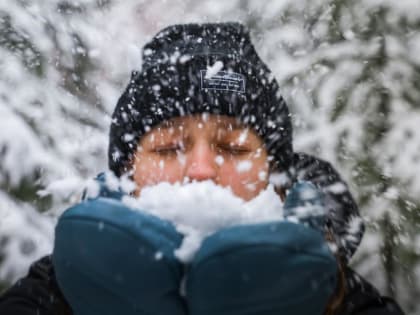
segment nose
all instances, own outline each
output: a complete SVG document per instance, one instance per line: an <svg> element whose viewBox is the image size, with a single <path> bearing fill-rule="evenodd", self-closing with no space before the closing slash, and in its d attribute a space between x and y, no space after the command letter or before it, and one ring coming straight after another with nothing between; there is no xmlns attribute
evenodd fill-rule
<svg viewBox="0 0 420 315"><path fill-rule="evenodd" d="M216 167L215 158L213 151L208 143L196 143L188 154L186 163L187 167L186 172L186 176L191 180L201 181L208 180L215 180L217 175L217 171Z"/></svg>

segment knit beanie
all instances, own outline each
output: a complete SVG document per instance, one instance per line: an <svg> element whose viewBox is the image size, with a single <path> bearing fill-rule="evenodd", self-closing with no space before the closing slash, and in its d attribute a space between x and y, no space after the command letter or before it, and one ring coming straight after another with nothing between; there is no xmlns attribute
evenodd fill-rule
<svg viewBox="0 0 420 315"><path fill-rule="evenodd" d="M291 120L287 106L280 94L278 85L268 67L260 58L251 42L249 32L240 23L217 23L213 24L194 24L174 25L164 29L151 39L143 48L143 62L141 71L133 72L130 82L118 101L112 117L108 157L110 168L118 177L129 170L140 139L148 130L162 122L175 117L205 113L235 117L246 126L251 126L263 140L268 153L271 157L277 170L287 170L291 165L293 157Z"/></svg>

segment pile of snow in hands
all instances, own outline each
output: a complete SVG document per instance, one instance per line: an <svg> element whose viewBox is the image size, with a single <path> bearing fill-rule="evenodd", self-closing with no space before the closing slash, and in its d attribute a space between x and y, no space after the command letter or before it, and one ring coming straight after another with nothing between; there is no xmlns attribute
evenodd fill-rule
<svg viewBox="0 0 420 315"><path fill-rule="evenodd" d="M132 210L148 213L165 220L172 222L177 230L185 237L181 245L174 254L182 261L187 262L191 261L205 238L221 229L237 225L263 223L286 220L296 223L305 223L306 217L325 215L326 208L312 205L293 207L293 213L284 213L282 200L273 187L283 185L288 180L284 173L274 173L269 176L269 185L250 201L245 201L233 193L230 188L217 185L211 180L196 182L186 180L172 184L165 182L143 188L139 197L133 197L132 193L136 187L134 182L126 176L118 178L111 172L107 172L104 177L106 181L101 184L98 180L92 179L69 178L51 183L47 188L38 193L43 196L52 194L67 197L71 195L80 195L84 193L85 197L94 199L100 195L101 187L113 191L120 191L124 193L121 202ZM346 241L357 241L357 236L360 230L361 218L355 217L350 220L347 231ZM329 186L324 190L334 194L342 193L346 188L344 184L340 182ZM313 199L314 190L304 191L301 197L306 200ZM335 252L338 247L334 244L329 242L330 249ZM157 260L161 257L161 253L156 253ZM240 168L246 168L246 164Z"/></svg>
<svg viewBox="0 0 420 315"><path fill-rule="evenodd" d="M117 178L110 172L106 172L104 185L111 191L122 191L126 193L122 199L124 204L135 211L142 211L172 222L176 228L184 237L182 244L174 254L181 260L185 262L191 261L194 255L201 245L202 240L207 236L223 228L243 224L251 224L283 220L283 203L275 191L273 184L269 184L260 194L250 201L245 201L233 194L230 188L217 185L210 180L198 182L185 181L172 184L165 182L143 188L139 197L134 197L130 194L135 188L135 184L126 177ZM100 193L100 185L98 181L90 179L86 181L69 180L59 181L48 186L46 190L39 192L44 195L51 194L67 194L76 193L82 186L87 198L96 198Z"/></svg>
<svg viewBox="0 0 420 315"><path fill-rule="evenodd" d="M271 184L256 197L248 202L234 195L230 189L219 186L209 180L208 181L180 183L171 184L166 182L143 188L139 197L135 198L128 196L123 197L122 202L133 209L140 209L163 219L171 221L179 232L185 236L180 248L176 250L175 254L181 261L188 262L193 258L195 253L200 247L202 240L207 236L223 228L235 225L277 221L283 219L282 202Z"/></svg>
<svg viewBox="0 0 420 315"><path fill-rule="evenodd" d="M139 197L136 198L129 194L135 189L135 184L125 176L118 178L111 172L106 172L104 187L112 191L121 191L126 193L121 201L131 209L149 213L162 219L172 222L176 228L184 237L182 245L175 253L178 258L185 262L191 261L195 253L200 247L202 240L207 236L223 228L243 224L251 224L283 220L283 204L279 196L274 190L274 186L285 179L274 175L270 176L270 184L253 199L249 201L245 201L233 194L230 188L217 185L212 180L197 182L186 181L172 184L165 182L143 188ZM95 198L100 194L101 186L98 181L93 179L85 180L78 178L69 178L49 184L47 188L38 193L43 196L52 194L61 196L66 198L70 195L79 195L83 192L87 198ZM247 164L240 167L246 168Z"/></svg>

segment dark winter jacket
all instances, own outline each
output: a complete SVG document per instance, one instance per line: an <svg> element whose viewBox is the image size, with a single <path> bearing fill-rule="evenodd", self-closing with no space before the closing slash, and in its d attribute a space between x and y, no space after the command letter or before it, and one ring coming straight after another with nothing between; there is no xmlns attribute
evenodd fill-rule
<svg viewBox="0 0 420 315"><path fill-rule="evenodd" d="M65 300L56 283L50 256L46 256L33 264L30 269L28 275L20 280L0 297L0 314L5 315L72 315L71 308ZM347 292L343 303L337 315L403 315L402 311L396 303L391 299L386 297L382 297L374 287L361 277L349 268L346 269L347 285Z"/></svg>
<svg viewBox="0 0 420 315"><path fill-rule="evenodd" d="M60 315L72 314L71 308L66 301L57 283L51 257L47 256L36 262L32 265L27 276L23 278L0 296L0 314L33 315ZM310 181L324 190L328 198L329 216L329 223L334 231L335 237L345 237L348 229L345 228L351 217L358 217L358 211L353 199L347 189L337 189L337 183L342 183L341 187L346 187L336 172L328 163L303 154L295 155L295 169L297 178ZM342 315L384 315L403 314L397 304L389 298L381 297L377 290L349 268L345 267L346 279L346 292L344 300L337 314ZM343 258L349 257L359 243L362 232L362 228L357 236L351 238L356 240L340 251Z"/></svg>

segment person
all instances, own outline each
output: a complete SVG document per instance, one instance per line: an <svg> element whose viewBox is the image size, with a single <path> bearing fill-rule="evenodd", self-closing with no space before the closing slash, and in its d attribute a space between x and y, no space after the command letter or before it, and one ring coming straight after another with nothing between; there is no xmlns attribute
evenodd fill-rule
<svg viewBox="0 0 420 315"><path fill-rule="evenodd" d="M355 202L347 186L329 163L309 155L293 151L291 118L286 104L279 92L279 86L266 65L259 57L244 26L238 23L172 25L161 31L144 46L142 70L134 72L114 111L110 131L109 154L109 169L118 177L128 176L137 184L133 195L140 195L143 188L163 182L211 181L230 190L244 200L251 200L267 187L271 175L279 196L287 203L297 182L309 182L321 192L326 213L321 225L310 227L290 222L277 225L258 225L232 228L210 237L196 262L188 266L182 265L171 253L183 237L164 222L146 215L135 215L117 202L124 193L103 188L99 197L87 198L64 213L57 226L54 253L33 263L28 274L3 293L0 299L0 314L30 315L87 314L158 314L214 313L231 314L328 314L347 315L404 314L396 302L380 295L376 289L348 266L349 261L362 239L363 225ZM337 249L334 254L324 245L328 242L335 244ZM178 291L184 280L186 284L183 295ZM249 161L246 167L238 168L243 161ZM164 254L156 258L156 248Z"/></svg>

